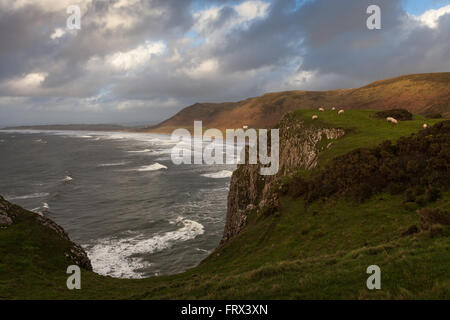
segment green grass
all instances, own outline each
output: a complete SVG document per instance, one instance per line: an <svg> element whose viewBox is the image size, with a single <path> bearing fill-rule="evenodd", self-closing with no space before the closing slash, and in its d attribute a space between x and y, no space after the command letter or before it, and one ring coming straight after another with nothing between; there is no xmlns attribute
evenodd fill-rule
<svg viewBox="0 0 450 320"><path fill-rule="evenodd" d="M414 208L405 207L401 196L379 194L363 203L358 203L342 198L337 201L317 201L306 208L302 199L282 198L279 212L268 216L255 212L250 215L248 224L239 235L214 252L198 266L181 274L136 280L114 279L86 271L82 271L82 289L71 291L66 288L66 268L70 263L63 257L68 243L34 222L33 215L21 215L18 222L6 229L0 229L0 299L252 299L450 299L450 227L443 227L402 237L403 232L413 225L419 225L419 217ZM321 163L355 148L373 146L387 139L393 140L421 129L425 119L416 116L414 120L402 122L396 126L372 117L373 111L347 111L341 117L331 111L298 111L295 115L309 120L313 114L319 113L319 121L307 121L309 125L317 125L346 128L348 132L343 138L333 141L333 147L323 152L318 159ZM382 272L382 290L371 291L366 288L366 268L373 264L380 265ZM442 198L428 206L450 210L450 191L443 191ZM437 121L427 119L426 123L431 125Z"/></svg>
<svg viewBox="0 0 450 320"><path fill-rule="evenodd" d="M335 157L346 153L357 148L373 147L386 140L390 140L394 142L400 137L409 135L423 129L424 122L430 126L446 119L426 119L424 116L414 115L413 120L407 121L401 121L396 125L381 119L374 118L376 111L370 110L345 110L344 114L338 116L338 111L326 110L322 112L317 110L298 110L293 113L299 118L308 124L320 127L342 128L347 132L341 139L327 141L332 143L332 148L322 152L319 158L319 165ZM320 119L312 120L312 115L318 115ZM323 141L323 145L328 144Z"/></svg>
<svg viewBox="0 0 450 320"><path fill-rule="evenodd" d="M206 259L200 266L178 275L136 280L114 279L97 275L91 272L82 272L82 290L69 291L65 286L67 262L59 256L64 247L48 237L44 230L24 221L0 232L1 247L0 278L0 298L89 299L107 298L146 299L188 298L199 299L322 299L330 298L347 299L396 298L450 298L450 288L450 228L444 228L438 233L423 232L404 237L400 234L410 226L418 223L418 214L404 209L399 198L382 194L359 206L344 200L334 203L316 203L306 211L301 200L282 199L282 208L278 214L267 217L252 215L249 224L240 235ZM382 291L368 291L365 286L367 265L378 264L382 271ZM450 209L449 193L433 205Z"/></svg>

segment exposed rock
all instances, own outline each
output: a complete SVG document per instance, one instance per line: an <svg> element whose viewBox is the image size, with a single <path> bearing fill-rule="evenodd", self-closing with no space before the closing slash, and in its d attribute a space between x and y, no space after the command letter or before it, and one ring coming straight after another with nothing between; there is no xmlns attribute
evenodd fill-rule
<svg viewBox="0 0 450 320"><path fill-rule="evenodd" d="M252 165L248 164L238 165L232 176L230 184L230 190L228 196L226 224L222 240L223 243L237 235L246 224L248 214L254 210L259 210L267 214L276 211L279 205L278 193L280 178L298 169L305 169L309 170L317 166L318 157L321 150L317 144L324 139L331 140L341 138L345 133L343 129L335 128L320 128L313 126L307 125L292 114L287 114L280 122L279 126L280 132L280 149L279 170L277 174L273 176L266 176L260 175L261 164ZM333 146L329 143L324 145L323 149L327 149Z"/></svg>
<svg viewBox="0 0 450 320"><path fill-rule="evenodd" d="M9 203L4 200L3 197L0 196L0 227L7 227L13 223L13 221L11 217L9 217L8 213L9 207Z"/></svg>
<svg viewBox="0 0 450 320"><path fill-rule="evenodd" d="M62 239L67 240L70 244L69 248L65 255L66 257L75 264L87 270L92 271L92 265L86 253L82 247L72 242L63 228L50 219L30 211L25 210L19 206L10 203L0 196L0 227L7 227L16 222L21 215L28 215L33 217L36 221L36 223L40 223L43 227L47 228L58 235Z"/></svg>

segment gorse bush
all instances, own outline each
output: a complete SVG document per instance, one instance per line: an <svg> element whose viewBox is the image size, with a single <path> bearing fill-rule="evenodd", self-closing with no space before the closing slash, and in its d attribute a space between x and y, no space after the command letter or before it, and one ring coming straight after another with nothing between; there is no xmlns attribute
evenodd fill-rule
<svg viewBox="0 0 450 320"><path fill-rule="evenodd" d="M384 119L388 117L392 117L399 121L412 120L412 114L408 111L404 109L389 109L391 110L386 110L377 112L375 116L380 119Z"/></svg>
<svg viewBox="0 0 450 320"><path fill-rule="evenodd" d="M386 141L373 148L360 148L333 159L322 169L312 172L308 178L294 177L282 189L284 193L294 197L303 196L309 203L320 198L347 195L359 201L364 201L376 193L385 192L392 194L398 194L405 193L405 201L415 201L420 205L437 200L440 196L440 188L448 188L450 184L450 121L444 121L410 136L400 138L395 146L391 141Z"/></svg>
<svg viewBox="0 0 450 320"><path fill-rule="evenodd" d="M438 113L429 113L424 115L426 116L424 117L431 119L439 119L443 118L442 114Z"/></svg>

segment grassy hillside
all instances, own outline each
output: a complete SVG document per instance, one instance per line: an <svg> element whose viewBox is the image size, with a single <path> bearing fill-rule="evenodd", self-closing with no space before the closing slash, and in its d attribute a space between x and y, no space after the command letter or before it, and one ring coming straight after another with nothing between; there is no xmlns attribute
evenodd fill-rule
<svg viewBox="0 0 450 320"><path fill-rule="evenodd" d="M141 299L182 299L186 298L221 299L376 299L405 299L450 298L450 226L436 224L425 228L417 211L426 207L450 211L450 190L442 189L440 199L424 204L404 205L404 195L379 193L360 203L345 197L330 200L320 199L307 205L304 198L283 197L278 212L268 215L253 211L243 232L218 249L197 267L178 275L136 280L114 279L97 275L92 272L82 271L82 290L68 291L65 286L67 261L63 258L64 245L51 237L45 229L36 227L31 219L25 218L5 229L0 229L0 298L7 299L17 298L108 299L126 298ZM318 171L336 157L359 147L374 147L387 138L397 142L398 137L418 132L425 121L430 125L441 120L428 120L416 115L412 121L401 122L396 126L373 117L374 111L347 110L343 117L329 111L320 113L318 122L309 121L316 110L301 110L294 114L312 125L346 128L347 135L333 142L333 147L320 154ZM380 266L382 273L382 290L369 291L366 287L366 268L373 264Z"/></svg>
<svg viewBox="0 0 450 320"><path fill-rule="evenodd" d="M408 75L386 80L381 80L357 89L348 89L325 91L293 91L270 93L238 102L217 104L205 103L198 103L184 109L171 118L152 128L147 128L143 130L170 133L176 128L191 128L195 120L202 120L205 127L222 129L231 128L238 128L244 125L257 128L270 128L276 125L285 113L299 109L316 109L320 107L330 108L334 107L348 109L373 109L384 110L398 108L406 109L415 114L423 114L440 113L445 117L450 117L450 73L439 73Z"/></svg>

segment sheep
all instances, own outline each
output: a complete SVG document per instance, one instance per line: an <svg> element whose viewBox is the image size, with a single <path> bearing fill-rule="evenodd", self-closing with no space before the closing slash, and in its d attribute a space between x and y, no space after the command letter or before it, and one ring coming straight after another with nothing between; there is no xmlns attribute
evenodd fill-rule
<svg viewBox="0 0 450 320"><path fill-rule="evenodd" d="M312 120L314 120L318 119L318 116L317 115L313 115L312 118Z"/></svg>
<svg viewBox="0 0 450 320"><path fill-rule="evenodd" d="M391 117L387 117L386 119L388 122L392 122L394 124L398 124L398 122L395 118Z"/></svg>
<svg viewBox="0 0 450 320"><path fill-rule="evenodd" d="M321 111L324 111L324 108L320 108L317 110Z"/></svg>
<svg viewBox="0 0 450 320"><path fill-rule="evenodd" d="M248 129L248 127L249 126L245 125L244 124L243 129L247 130L245 129Z"/></svg>
<svg viewBox="0 0 450 320"><path fill-rule="evenodd" d="M428 128L428 125L427 124L423 124L423 128L426 129Z"/></svg>
<svg viewBox="0 0 450 320"><path fill-rule="evenodd" d="M338 115L345 113L344 112L344 110L342 109L338 111Z"/></svg>
<svg viewBox="0 0 450 320"><path fill-rule="evenodd" d="M331 110L335 111L337 109L334 107L333 106Z"/></svg>

